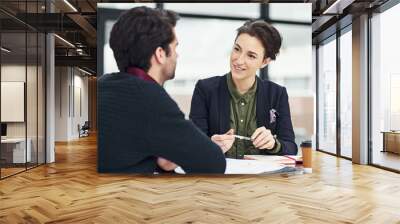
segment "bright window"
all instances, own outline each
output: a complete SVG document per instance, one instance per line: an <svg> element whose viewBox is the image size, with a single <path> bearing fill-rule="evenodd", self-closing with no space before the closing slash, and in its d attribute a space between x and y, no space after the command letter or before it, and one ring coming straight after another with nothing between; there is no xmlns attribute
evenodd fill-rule
<svg viewBox="0 0 400 224"><path fill-rule="evenodd" d="M373 16L371 20L372 38L372 53L371 57L372 61L372 76L371 80L372 96L371 104L372 126L372 163L395 169L400 170L398 155L393 153L385 152L381 152L386 150L383 144L383 132L387 132L400 130L400 102L399 98L400 94L400 65L398 59L398 52L400 52L400 45L398 41L400 38L400 34L396 28L400 19L400 3L384 12Z"/></svg>
<svg viewBox="0 0 400 224"><path fill-rule="evenodd" d="M352 156L352 35L351 30L343 34L340 38L340 102L340 109L341 131L341 155L351 158Z"/></svg>
<svg viewBox="0 0 400 224"><path fill-rule="evenodd" d="M334 39L327 43L320 46L318 50L318 62L319 66L318 75L318 96L319 120L318 124L319 132L319 140L318 138L319 145L319 149L332 153L336 153L336 88L336 40Z"/></svg>

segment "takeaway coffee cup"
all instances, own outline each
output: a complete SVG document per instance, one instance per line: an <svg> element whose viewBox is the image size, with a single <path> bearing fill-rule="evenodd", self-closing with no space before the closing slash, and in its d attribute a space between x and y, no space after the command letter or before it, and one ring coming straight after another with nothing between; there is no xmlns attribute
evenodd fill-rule
<svg viewBox="0 0 400 224"><path fill-rule="evenodd" d="M311 145L312 145L311 141L303 141L300 146L302 150L302 154L303 164L304 173L312 173L312 150Z"/></svg>

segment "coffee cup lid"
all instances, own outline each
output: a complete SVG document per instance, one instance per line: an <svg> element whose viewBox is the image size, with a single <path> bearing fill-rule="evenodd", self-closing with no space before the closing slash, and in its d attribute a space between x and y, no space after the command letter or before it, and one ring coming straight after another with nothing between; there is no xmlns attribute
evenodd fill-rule
<svg viewBox="0 0 400 224"><path fill-rule="evenodd" d="M303 141L300 146L301 147L311 147L312 146L312 142L309 140L305 141Z"/></svg>

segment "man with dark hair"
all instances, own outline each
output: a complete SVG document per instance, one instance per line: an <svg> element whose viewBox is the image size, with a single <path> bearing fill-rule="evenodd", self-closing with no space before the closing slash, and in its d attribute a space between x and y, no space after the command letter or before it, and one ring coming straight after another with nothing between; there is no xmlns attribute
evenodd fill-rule
<svg viewBox="0 0 400 224"><path fill-rule="evenodd" d="M120 73L102 75L98 81L98 122L99 126L98 139L98 172L118 172L151 173L164 170L169 171L174 169L177 165L181 166L186 173L224 173L226 164L223 153L219 147L215 144L191 122L185 119L183 114L175 103L162 87L164 82L174 77L177 57L176 48L178 44L174 28L178 19L178 15L170 11L143 7L137 7L123 13L113 27L110 38L110 45L113 51Z"/></svg>

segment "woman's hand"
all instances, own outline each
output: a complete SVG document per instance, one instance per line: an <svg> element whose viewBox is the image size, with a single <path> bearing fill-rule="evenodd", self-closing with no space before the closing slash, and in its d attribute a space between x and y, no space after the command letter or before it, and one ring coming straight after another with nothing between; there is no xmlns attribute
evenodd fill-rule
<svg viewBox="0 0 400 224"><path fill-rule="evenodd" d="M157 165L162 169L166 171L170 171L174 170L177 166L176 164L168 160L161 157L158 157L157 161Z"/></svg>
<svg viewBox="0 0 400 224"><path fill-rule="evenodd" d="M224 153L226 153L232 146L234 142L235 138L233 135L235 130L231 129L229 131L224 134L220 135L213 135L211 138L211 140L219 146L223 152Z"/></svg>
<svg viewBox="0 0 400 224"><path fill-rule="evenodd" d="M257 128L254 132L251 137L254 146L259 149L267 149L269 150L274 148L276 142L274 137L269 129L267 129L263 126L264 127Z"/></svg>

